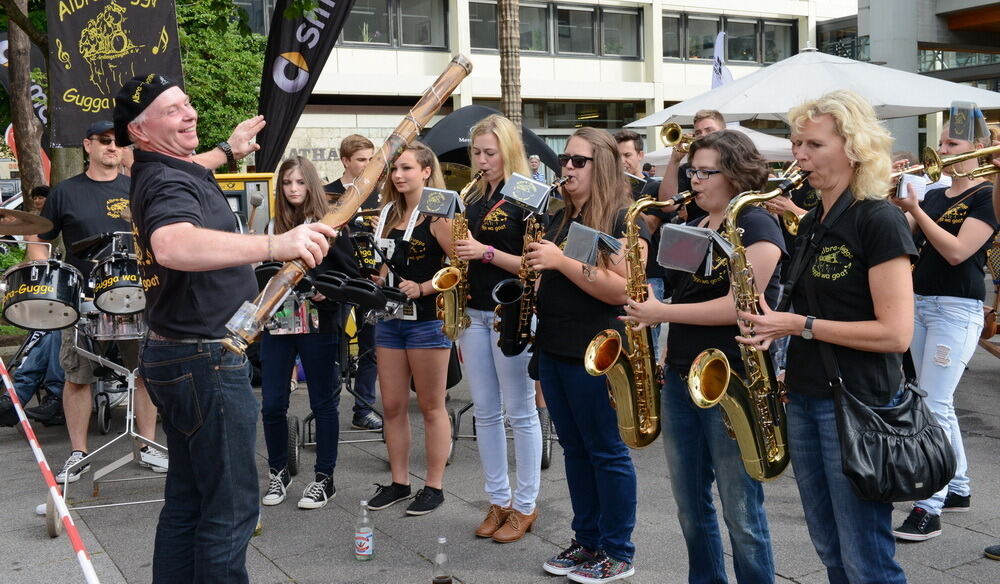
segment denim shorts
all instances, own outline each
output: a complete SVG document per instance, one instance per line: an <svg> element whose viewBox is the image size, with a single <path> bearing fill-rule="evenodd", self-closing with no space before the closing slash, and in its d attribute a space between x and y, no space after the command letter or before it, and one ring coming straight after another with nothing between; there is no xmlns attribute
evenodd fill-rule
<svg viewBox="0 0 1000 584"><path fill-rule="evenodd" d="M393 349L447 349L452 347L452 341L445 336L442 327L442 321L438 320L424 321L407 321L399 319L394 319L376 323L375 336L375 343L377 347Z"/></svg>

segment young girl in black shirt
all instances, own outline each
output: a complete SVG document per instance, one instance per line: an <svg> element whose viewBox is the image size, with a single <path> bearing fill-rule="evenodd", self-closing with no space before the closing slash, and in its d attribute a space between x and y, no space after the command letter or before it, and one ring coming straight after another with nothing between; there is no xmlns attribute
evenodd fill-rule
<svg viewBox="0 0 1000 584"><path fill-rule="evenodd" d="M425 484L406 511L408 515L423 515L436 509L443 501L442 484L444 469L451 445L450 424L445 406L446 382L451 342L443 333L441 321L436 317L435 292L430 279L443 265L446 249L451 246L451 220L421 216L416 210L425 186L444 189L444 182L436 156L427 146L417 142L406 147L393 164L383 191L383 215L376 232L378 245L392 270L391 282L412 301L399 318L380 322L376 326L377 368L384 409L384 433L390 461L392 481L388 486L380 486L368 503L370 509L382 509L411 497L408 468L411 433L407 412L412 378L424 422L427 469ZM383 276L389 276L388 267L383 267Z"/></svg>
<svg viewBox="0 0 1000 584"><path fill-rule="evenodd" d="M949 434L957 460L956 474L948 485L929 499L916 502L906 521L893 532L898 538L909 541L924 541L941 534L940 515L942 511L967 511L970 507L970 481L967 474L968 464L954 406L954 393L965 369L975 350L983 324L983 309L986 251L996 231L997 220L993 213L991 197L992 186L988 181L960 176L976 167L980 160L972 159L944 168L943 172L953 176L950 188L930 190L920 203L912 193L906 198L893 197L892 201L906 213L921 253L913 272L915 299L914 337L910 348L921 388L929 393L926 402L940 424ZM947 127L941 135L938 152L943 156L965 153L983 147L981 142L971 142L950 136Z"/></svg>
<svg viewBox="0 0 1000 584"><path fill-rule="evenodd" d="M724 351L735 374L742 374L743 362L734 336L739 335L727 257L716 250L710 275L667 270L668 289L673 289L671 304L665 304L652 297L642 304L629 300L624 320L644 326L661 322L671 322L667 344L667 365L662 395L662 428L671 484L689 556L689 581L726 581L722 542L711 494L713 479L717 484L732 546L734 570L739 583L773 583L775 570L764 504L763 485L746 474L737 442L729 437L720 407L698 408L689 397L687 374L697 354L712 347ZM696 141L691 145L689 172L698 205L708 213L690 224L721 231L730 201L742 192L762 189L767 178L767 165L747 136L733 131L718 131ZM748 262L753 267L755 284L773 306L777 299L777 265L784 252L782 233L775 219L761 207L747 207L738 218Z"/></svg>
<svg viewBox="0 0 1000 584"><path fill-rule="evenodd" d="M469 236L456 242L457 255L468 262L469 298L467 308L471 323L460 338L464 359L475 366L469 368L467 377L474 406L477 443L490 505L485 518L475 531L477 537L492 537L496 542L507 543L522 538L538 516L535 502L540 488L541 432L535 402L535 387L526 370L532 353L526 350L519 355L506 357L498 346L498 333L494 331L495 301L491 292L499 282L516 276L520 267L527 212L504 200L501 189L513 172L527 176L529 171L519 130L511 121L501 115L490 115L472 128L470 155L473 171L484 171L483 178L469 194L466 213L469 223ZM504 419L505 412L513 431L517 481L513 492L508 477L508 455Z"/></svg>
<svg viewBox="0 0 1000 584"><path fill-rule="evenodd" d="M621 253L600 262L599 267L589 267L564 255L562 249L571 222L578 222L621 239L625 234L624 213L631 200L616 143L606 131L583 127L572 134L560 159L564 177L569 177L562 190L567 205L554 217L545 241L529 245L528 265L541 272L537 303L538 320L535 341L542 390L564 451L567 482L574 511L574 539L568 548L542 565L547 572L583 582L607 582L631 576L634 572L631 533L635 525L636 477L629 451L618 432L616 415L609 402L606 378L590 376L583 367L584 350L595 335L608 327L622 328L616 318L626 299L626 264ZM645 257L645 240L641 254Z"/></svg>

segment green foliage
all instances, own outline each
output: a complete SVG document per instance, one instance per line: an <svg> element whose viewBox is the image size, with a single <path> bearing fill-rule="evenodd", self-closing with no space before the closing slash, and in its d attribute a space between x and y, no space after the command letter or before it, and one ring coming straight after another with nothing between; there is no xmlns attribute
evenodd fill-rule
<svg viewBox="0 0 1000 584"><path fill-rule="evenodd" d="M0 254L0 273L4 272L10 267L24 261L25 253L23 248L18 246L12 246L4 253Z"/></svg>
<svg viewBox="0 0 1000 584"><path fill-rule="evenodd" d="M177 12L186 90L199 113L198 132L202 149L227 139L235 126L241 121L256 114L259 98L259 87L267 39L261 35L244 33L232 2L211 1L177 5ZM220 4L225 5L226 27L221 31L217 28L220 14L218 10Z"/></svg>

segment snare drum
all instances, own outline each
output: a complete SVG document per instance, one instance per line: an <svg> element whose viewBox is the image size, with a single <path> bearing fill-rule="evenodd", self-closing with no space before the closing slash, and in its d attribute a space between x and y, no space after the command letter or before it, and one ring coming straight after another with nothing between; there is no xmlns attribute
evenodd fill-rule
<svg viewBox="0 0 1000 584"><path fill-rule="evenodd" d="M96 311L85 314L86 320L84 331L87 336L98 341L127 340L134 340L143 338L148 330L143 313L125 314L112 314Z"/></svg>
<svg viewBox="0 0 1000 584"><path fill-rule="evenodd" d="M40 330L57 330L71 326L79 320L82 282L82 275L74 266L52 259L23 262L8 269L3 275L3 316L11 323L22 328Z"/></svg>
<svg viewBox="0 0 1000 584"><path fill-rule="evenodd" d="M91 275L91 282L94 293L94 302L98 309L104 312L112 314L131 314L141 312L145 307L146 301L139 270L135 255L120 253L111 255L97 264Z"/></svg>

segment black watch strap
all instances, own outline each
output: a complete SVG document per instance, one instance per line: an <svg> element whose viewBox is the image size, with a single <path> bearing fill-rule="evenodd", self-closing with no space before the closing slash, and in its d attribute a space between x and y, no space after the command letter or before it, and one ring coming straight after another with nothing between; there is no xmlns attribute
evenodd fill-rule
<svg viewBox="0 0 1000 584"><path fill-rule="evenodd" d="M237 162L234 156L232 149L230 145L226 140L221 142L216 145L225 153L228 165L229 172L235 172L237 169Z"/></svg>

